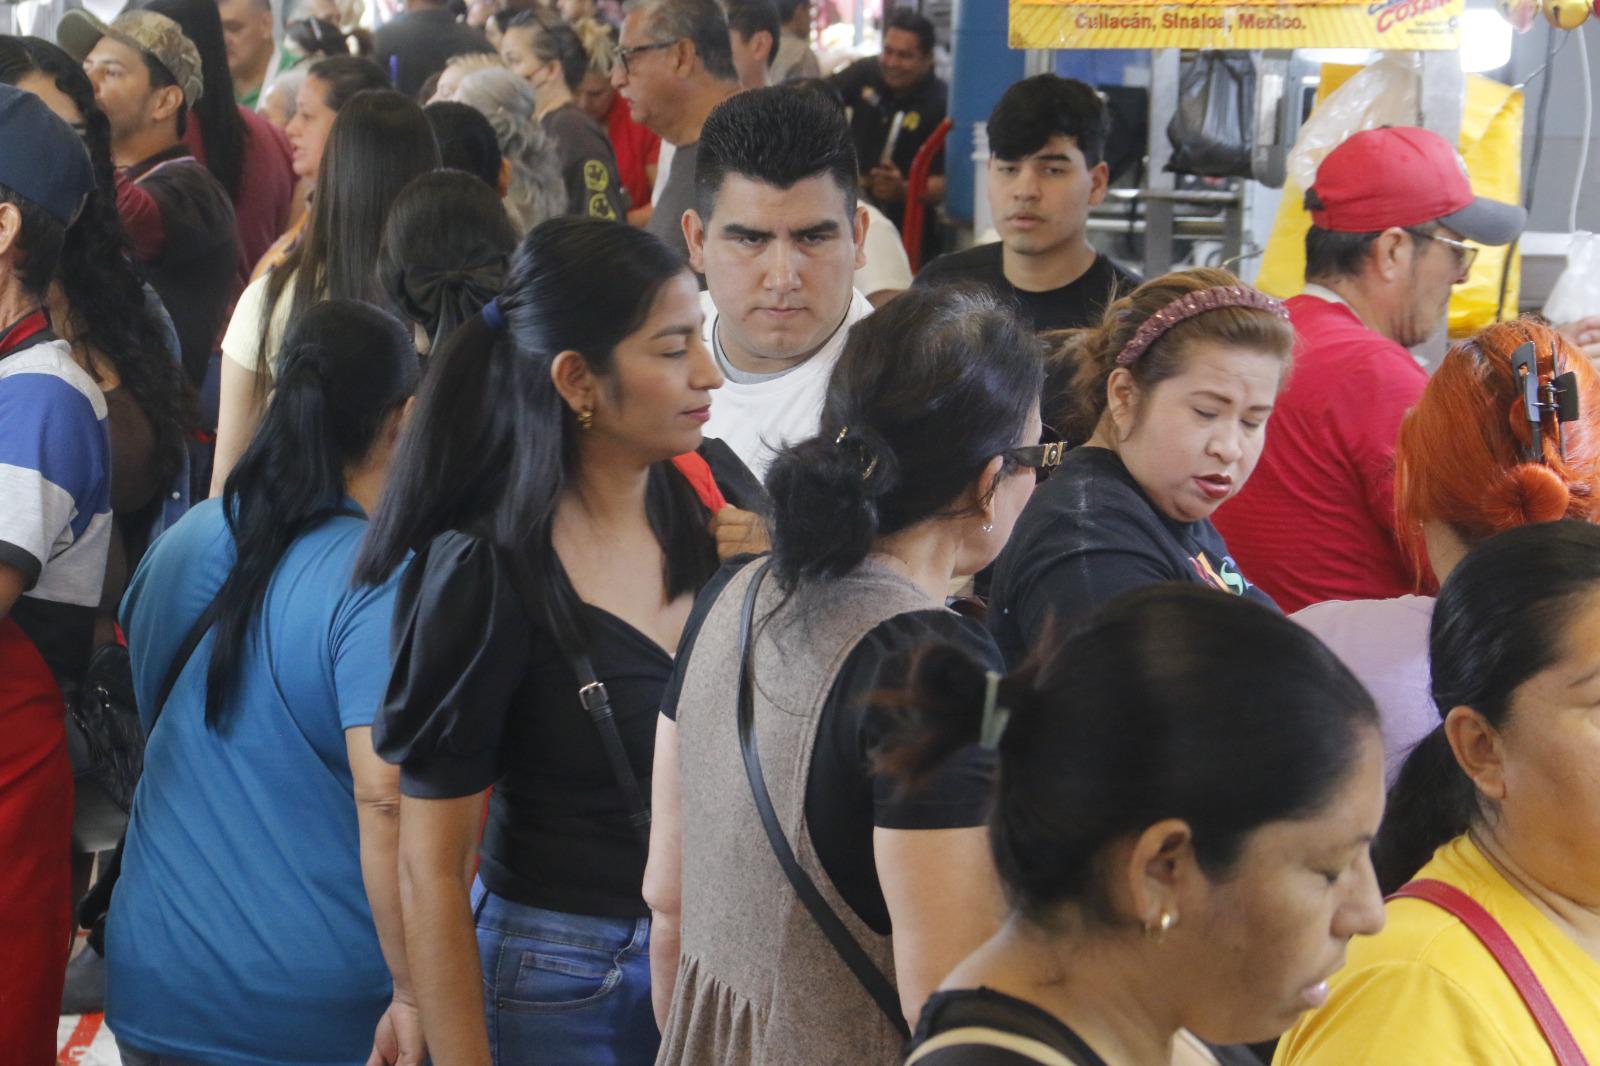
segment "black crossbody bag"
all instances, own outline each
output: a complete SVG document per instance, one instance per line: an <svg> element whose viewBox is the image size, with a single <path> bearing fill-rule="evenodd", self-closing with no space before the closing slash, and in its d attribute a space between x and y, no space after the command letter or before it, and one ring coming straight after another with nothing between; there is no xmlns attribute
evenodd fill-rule
<svg viewBox="0 0 1600 1066"><path fill-rule="evenodd" d="M774 809L760 763L754 727L753 661L753 619L759 590L770 568L770 560L761 562L745 594L739 621L738 642L739 667L737 728L744 765L753 798L773 853L795 892L843 962L862 985L898 1034L909 1040L910 1033L895 986L859 944L798 861Z"/></svg>

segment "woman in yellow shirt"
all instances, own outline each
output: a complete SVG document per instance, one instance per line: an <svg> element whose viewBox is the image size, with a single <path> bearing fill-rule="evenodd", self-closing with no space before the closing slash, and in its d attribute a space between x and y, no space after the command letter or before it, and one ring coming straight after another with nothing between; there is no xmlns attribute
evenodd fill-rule
<svg viewBox="0 0 1600 1066"><path fill-rule="evenodd" d="M1430 640L1433 694L1444 721L1409 757L1393 790L1374 858L1386 890L1414 878L1440 881L1470 896L1510 937L1586 1060L1600 1064L1600 773L1600 527L1570 521L1528 526L1495 536L1471 551L1446 580L1435 609ZM1303 1019L1279 1044L1274 1066L1539 1064L1582 1060L1559 1058L1508 974L1464 921L1430 901L1391 898L1383 933L1351 944L1347 965L1332 980L1327 1004ZM1600 446L1568 432L1566 451Z"/></svg>

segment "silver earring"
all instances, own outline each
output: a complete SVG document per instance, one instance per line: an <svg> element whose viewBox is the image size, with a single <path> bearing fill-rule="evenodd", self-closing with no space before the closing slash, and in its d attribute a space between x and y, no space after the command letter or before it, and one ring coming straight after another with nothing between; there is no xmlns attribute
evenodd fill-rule
<svg viewBox="0 0 1600 1066"><path fill-rule="evenodd" d="M992 520L984 523L981 527L981 531L986 535L993 532L993 523Z"/></svg>

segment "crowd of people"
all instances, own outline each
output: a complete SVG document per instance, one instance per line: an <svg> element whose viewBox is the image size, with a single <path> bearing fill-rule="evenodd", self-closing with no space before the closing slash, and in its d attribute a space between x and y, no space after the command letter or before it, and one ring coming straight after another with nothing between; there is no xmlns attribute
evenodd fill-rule
<svg viewBox="0 0 1600 1066"><path fill-rule="evenodd" d="M1414 359L1480 248L1516 239L1523 209L1477 196L1450 145L1421 128L1362 131L1327 154L1309 191L1305 290L1283 303L1214 268L1141 279L1089 243L1088 212L1107 195L1108 108L1090 85L1044 73L1011 85L990 114L987 193L999 241L939 255L933 210L915 278L898 229L912 195L939 203L942 169L919 189L906 176L946 109L931 22L905 9L886 17L880 54L827 73L809 48L807 0L573 0L508 7L416 0L372 37L332 4L282 35L259 0L144 0L109 22L72 11L49 40L0 37L0 723L0 1062L51 1063L61 1000L101 1008L127 1066L881 1063L1105 1066L1600 1061L1599 795L1600 379L1584 346L1600 323L1508 319L1454 345L1431 374ZM142 737L124 837L88 894L73 821L116 739L82 705L115 703L119 680Z"/></svg>

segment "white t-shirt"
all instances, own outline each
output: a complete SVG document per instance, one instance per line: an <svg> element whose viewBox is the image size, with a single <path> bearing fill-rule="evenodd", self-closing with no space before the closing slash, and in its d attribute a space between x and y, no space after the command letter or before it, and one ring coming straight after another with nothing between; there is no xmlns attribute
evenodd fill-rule
<svg viewBox="0 0 1600 1066"><path fill-rule="evenodd" d="M274 275L270 272L248 284L237 302L221 345L223 355L248 370L254 371L258 366L261 334L261 319L266 298L268 281ZM274 376L292 301L294 279L290 278L282 290L273 312L267 347L270 354L269 373Z"/></svg>
<svg viewBox="0 0 1600 1066"><path fill-rule="evenodd" d="M854 273L854 286L859 292L869 295L885 290L899 291L911 287L913 276L900 234L894 223L875 206L862 200L869 218L865 247L865 265Z"/></svg>
<svg viewBox="0 0 1600 1066"><path fill-rule="evenodd" d="M768 468L779 449L816 434L829 377L841 354L849 327L874 310L861 291L855 291L843 323L813 357L790 369L773 375L747 375L731 369L715 336L718 314L709 292L701 292L702 309L705 316L705 338L727 380L712 396L710 419L704 430L706 436L723 440L758 478L764 481Z"/></svg>

